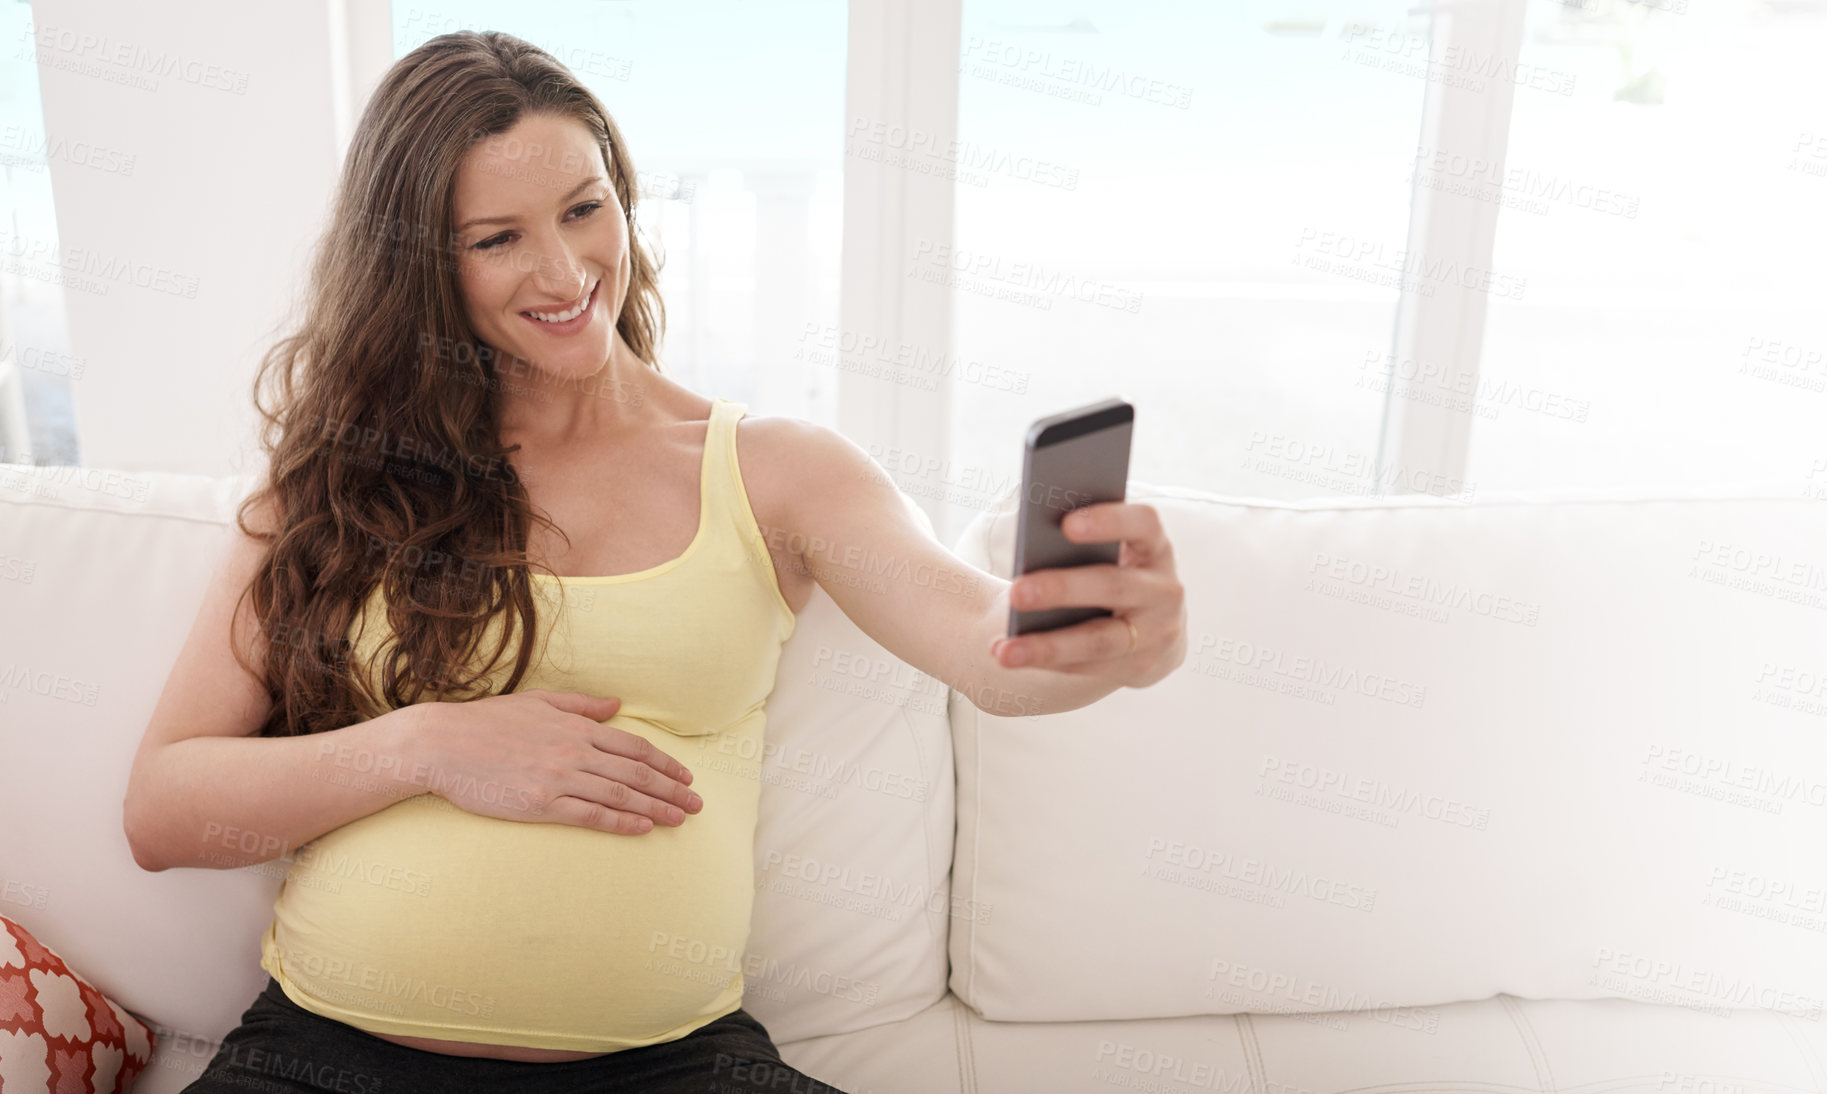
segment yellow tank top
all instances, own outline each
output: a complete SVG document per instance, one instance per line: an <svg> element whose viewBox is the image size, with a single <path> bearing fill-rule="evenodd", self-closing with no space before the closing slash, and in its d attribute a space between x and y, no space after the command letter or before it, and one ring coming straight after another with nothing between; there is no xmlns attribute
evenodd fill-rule
<svg viewBox="0 0 1827 1094"><path fill-rule="evenodd" d="M410 797L318 837L296 851L262 942L262 965L300 1007L365 1030L388 1034L578 1051L610 1052L679 1038L742 1006L742 968L754 891L752 852L760 786L764 704L774 684L779 652L795 626L742 483L734 443L744 404L715 399L701 460L699 531L679 557L635 574L572 578L532 574L538 617L535 664L521 686L621 697L622 706L606 723L646 738L688 766L705 805L680 826L623 836L561 823L495 819L468 813L430 792ZM386 632L385 612L373 596L355 624L354 655L369 665ZM351 754L333 762L351 781L372 778L377 758ZM495 682L496 690L511 670L511 649Z"/></svg>

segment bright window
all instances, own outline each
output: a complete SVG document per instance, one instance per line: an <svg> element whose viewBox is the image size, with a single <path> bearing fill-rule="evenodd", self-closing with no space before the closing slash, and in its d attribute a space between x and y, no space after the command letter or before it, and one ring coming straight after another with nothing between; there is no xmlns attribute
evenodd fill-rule
<svg viewBox="0 0 1827 1094"><path fill-rule="evenodd" d="M1405 170L1418 131L1425 83L1354 55L1345 28L1370 19L1394 28L1421 27L1406 3L1085 1L1067 6L1016 0L965 0L960 63L960 166L955 247L941 264L956 283L955 349L961 362L981 364L955 384L950 503L984 506L1019 474L1019 441L1033 417L1117 394L1138 407L1131 478L1242 495L1284 497L1370 492L1384 401L1371 362L1389 351L1399 283L1377 259L1400 251L1410 212ZM1342 240L1355 257L1337 258Z"/></svg>
<svg viewBox="0 0 1827 1094"><path fill-rule="evenodd" d="M1517 94L1502 168L1464 163L1443 172L1495 200L1494 182L1505 181L1493 266L1527 274L1522 299L1491 298L1478 381L1484 409L1474 421L1467 476L1487 488L1620 485L1717 488L1739 481L1774 481L1827 494L1827 445L1827 267L1820 250L1827 223L1827 68L1820 63L1827 9L1790 4L1601 0L1569 5L1536 1L1529 5L1522 63L1572 76L1572 94Z"/></svg>
<svg viewBox="0 0 1827 1094"><path fill-rule="evenodd" d="M33 38L30 6L0 3L0 39L19 54L17 62L0 67L0 204L7 216L0 228L0 461L68 466L79 463L72 407L72 384L80 384L85 363L70 353L60 267L46 257L60 255L50 168L52 157L79 164L93 161L97 148L45 130L37 64L31 63Z"/></svg>

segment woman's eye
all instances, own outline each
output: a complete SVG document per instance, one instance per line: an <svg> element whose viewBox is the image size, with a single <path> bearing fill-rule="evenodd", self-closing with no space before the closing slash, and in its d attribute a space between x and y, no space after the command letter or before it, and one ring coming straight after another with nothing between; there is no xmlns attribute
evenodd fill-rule
<svg viewBox="0 0 1827 1094"><path fill-rule="evenodd" d="M481 250L493 249L507 240L513 233L504 233L502 234L474 244L474 249ZM572 212L581 214L585 217L589 216L602 207L603 203L599 202L590 202L579 206Z"/></svg>

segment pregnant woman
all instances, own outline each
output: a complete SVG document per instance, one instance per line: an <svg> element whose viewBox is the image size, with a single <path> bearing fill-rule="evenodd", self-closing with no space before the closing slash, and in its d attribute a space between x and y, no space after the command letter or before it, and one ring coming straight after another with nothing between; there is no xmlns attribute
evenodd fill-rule
<svg viewBox="0 0 1827 1094"><path fill-rule="evenodd" d="M638 178L619 132L596 97L549 55L507 34L463 32L436 37L395 63L375 91L351 144L299 333L278 343L260 370L267 467L165 688L134 763L123 821L141 866L230 868L284 857L288 871L260 950L268 982L190 1091L794 1091L834 1090L782 1063L767 1030L744 1010L739 962L653 961L655 937L679 952L741 954L748 939L764 713L782 647L816 584L883 647L995 713L1072 710L1123 686L1153 685L1184 660L1184 606L1170 547L1152 508L1127 502L1086 507L1066 523L1073 539L1123 542L1121 563L1029 574L1014 585L971 568L931 538L877 464L840 434L795 419L746 417L742 404L699 395L662 373L655 268L633 230ZM1103 605L1115 615L1012 641L1001 635L1010 606Z"/></svg>

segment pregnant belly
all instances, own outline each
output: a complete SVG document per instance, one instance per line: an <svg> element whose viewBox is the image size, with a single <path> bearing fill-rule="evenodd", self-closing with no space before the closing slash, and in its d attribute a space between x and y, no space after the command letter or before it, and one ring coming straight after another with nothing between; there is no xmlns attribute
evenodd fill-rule
<svg viewBox="0 0 1827 1094"><path fill-rule="evenodd" d="M559 823L495 819L468 813L429 793L409 798L323 835L297 852L262 946L262 964L302 1007L400 1043L470 1056L491 1045L538 1051L518 1059L571 1059L674 1039L741 1006L741 966L753 897L753 839L759 783L738 765L697 765L694 783L706 806L682 824L628 837Z"/></svg>

